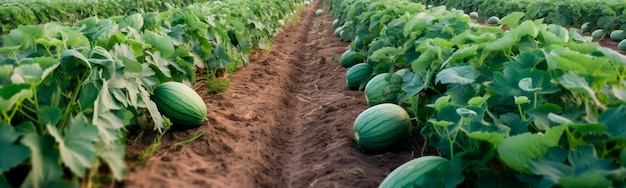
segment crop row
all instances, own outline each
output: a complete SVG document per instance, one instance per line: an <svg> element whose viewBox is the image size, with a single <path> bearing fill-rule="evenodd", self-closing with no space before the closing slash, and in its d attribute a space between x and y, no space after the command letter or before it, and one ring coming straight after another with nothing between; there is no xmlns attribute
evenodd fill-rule
<svg viewBox="0 0 626 188"><path fill-rule="evenodd" d="M626 113L626 57L613 50L601 46L577 28L567 28L553 24L545 24L542 19L522 19L528 14L513 11L493 25L482 25L460 10L448 10L443 6L428 8L424 5L403 0L331 0L331 9L338 19L332 23L341 39L352 44L340 59L341 66L347 67L346 80L351 89L364 90L369 107L356 118L354 125L355 140L365 152L390 151L398 142L423 139L426 145L436 149L440 155L419 157L402 165L388 176L380 187L454 187L461 185L478 187L623 187L626 179L626 129L622 120Z"/></svg>
<svg viewBox="0 0 626 188"><path fill-rule="evenodd" d="M41 24L51 22L56 22L68 24L73 24L76 20L80 20L89 17L96 16L100 18L106 18L120 15L129 14L133 12L155 12L166 11L171 8L176 7L183 7L195 3L207 2L209 0L143 0L139 1L131 0L101 0L79 1L48 1L34 0L32 1L18 1L4 2L0 3L0 34L4 34L16 28L20 25L30 25Z"/></svg>
<svg viewBox="0 0 626 188"><path fill-rule="evenodd" d="M293 15L302 2L298 0L233 0L229 1L213 1L158 13L137 13L103 19L91 17L78 21L73 27L55 23L21 26L4 35L0 50L0 154L0 187L78 187L97 186L101 170L109 169L115 179L120 180L125 173L124 147L128 126L133 125L163 131L168 129L171 124L168 119L162 116L152 99L153 89L161 83L173 81L192 87L196 81L196 73L209 77L218 70L234 69L248 62L248 55L253 48L266 48L289 16Z"/></svg>
<svg viewBox="0 0 626 188"><path fill-rule="evenodd" d="M590 0L544 0L540 1L534 0L412 0L412 1L430 5L441 5L462 10L469 12L473 11L478 12L486 17L481 17L481 20L493 16L501 17L509 14L513 12L524 12L527 19L533 20L543 18L545 22L564 26L579 26L587 22L593 23L592 27L608 30L621 29L626 29L626 4L622 1Z"/></svg>

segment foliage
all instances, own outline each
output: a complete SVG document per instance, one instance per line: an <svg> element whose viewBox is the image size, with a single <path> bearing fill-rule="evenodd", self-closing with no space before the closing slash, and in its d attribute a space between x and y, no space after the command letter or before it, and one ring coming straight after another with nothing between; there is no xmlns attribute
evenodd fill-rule
<svg viewBox="0 0 626 188"><path fill-rule="evenodd" d="M524 12L529 20L543 19L547 23L555 24L565 26L579 26L587 22L592 23L594 28L600 28L608 30L621 29L626 29L626 17L624 17L626 12L626 4L622 1L590 0L543 0L539 1L535 0L412 0L410 1L433 5L441 5L461 10L478 12L481 16L479 20L485 19L491 16L496 16L501 17L514 12Z"/></svg>
<svg viewBox="0 0 626 188"><path fill-rule="evenodd" d="M337 16L339 25L352 41L350 50L367 57L365 61L374 67L374 75L400 70L402 77L402 94L397 97L397 104L403 105L416 121L419 135L451 161L460 161L460 165L451 166L451 171L462 171L464 184L480 187L522 187L530 185L536 187L568 187L572 185L608 187L620 187L625 185L623 152L626 148L626 134L620 119L626 115L626 57L594 42L579 30L544 23L544 19L530 19L528 14L517 12L504 15L498 25L479 25L461 10L448 10L441 6L427 9L424 5L403 0L374 1L370 0L331 0L331 13ZM458 178L449 181L460 182Z"/></svg>
<svg viewBox="0 0 626 188"><path fill-rule="evenodd" d="M253 48L265 49L282 26L279 21L295 13L296 6L303 2L295 0L286 1L264 0L233 0L228 2L213 1L183 8L174 8L165 12L134 13L122 16L103 19L91 17L78 21L73 27L55 23L21 26L4 35L0 49L0 155L0 184L27 187L77 187L80 182L90 186L97 177L93 175L103 169L109 169L117 181L122 178L126 170L124 159L124 148L127 126L136 125L162 131L171 123L163 117L150 97L155 86L163 82L174 81L190 85L196 82L196 73L210 73L248 64L248 55ZM154 124L147 125L147 119L151 119ZM28 172L23 175L16 172Z"/></svg>
<svg viewBox="0 0 626 188"><path fill-rule="evenodd" d="M61 1L37 0L12 1L0 0L0 33L5 34L21 25L33 25L54 22L70 24L85 18L92 17L107 18L127 14L131 14L139 12L157 12L166 11L172 8L183 7L196 3L201 3L209 1L207 0L144 0L140 1L126 0L117 1L113 0L77 0L69 1L65 0Z"/></svg>

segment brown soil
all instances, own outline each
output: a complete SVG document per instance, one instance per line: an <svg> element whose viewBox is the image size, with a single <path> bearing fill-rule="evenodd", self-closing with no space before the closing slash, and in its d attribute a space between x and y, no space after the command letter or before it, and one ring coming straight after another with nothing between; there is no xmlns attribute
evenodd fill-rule
<svg viewBox="0 0 626 188"><path fill-rule="evenodd" d="M315 10L321 6L321 0L317 0L313 5L301 11L298 23L286 24L282 32L278 34L269 52L253 56L250 65L242 68L233 75L230 88L226 92L213 95L208 94L204 82L196 83L196 90L207 104L209 121L194 129L167 133L163 138L160 151L144 161L130 164L129 170L123 181L115 185L119 187L306 187L376 187L392 169L415 157L408 146L400 147L394 151L376 155L363 153L353 140L352 125L357 115L367 108L363 91L348 91L344 78L345 68L340 67L336 59L348 48L349 43L343 42L333 34L332 17L328 15L329 9L320 17L315 16ZM128 142L127 157L134 158L151 143L155 133L148 133ZM192 143L181 145L174 144L202 132L207 133Z"/></svg>

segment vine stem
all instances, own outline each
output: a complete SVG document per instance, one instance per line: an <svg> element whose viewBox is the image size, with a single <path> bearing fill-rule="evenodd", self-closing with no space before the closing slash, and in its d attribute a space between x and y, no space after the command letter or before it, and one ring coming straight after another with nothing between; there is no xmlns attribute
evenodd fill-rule
<svg viewBox="0 0 626 188"><path fill-rule="evenodd" d="M69 104L67 106L64 113L63 119L62 119L60 124L59 125L60 130L63 130L66 123L70 116L69 111L70 113L70 109L72 109L75 104L82 85L81 82L77 82L77 86L74 88L74 92L72 93L72 97Z"/></svg>

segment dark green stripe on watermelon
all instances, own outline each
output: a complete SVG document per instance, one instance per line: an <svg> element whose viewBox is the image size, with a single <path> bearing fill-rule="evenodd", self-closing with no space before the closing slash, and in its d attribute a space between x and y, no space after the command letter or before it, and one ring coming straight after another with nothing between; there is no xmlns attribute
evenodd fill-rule
<svg viewBox="0 0 626 188"><path fill-rule="evenodd" d="M407 138L411 122L409 115L400 105L389 103L378 104L367 109L357 116L353 128L356 143L364 150L373 151L384 151L391 148L400 141Z"/></svg>

